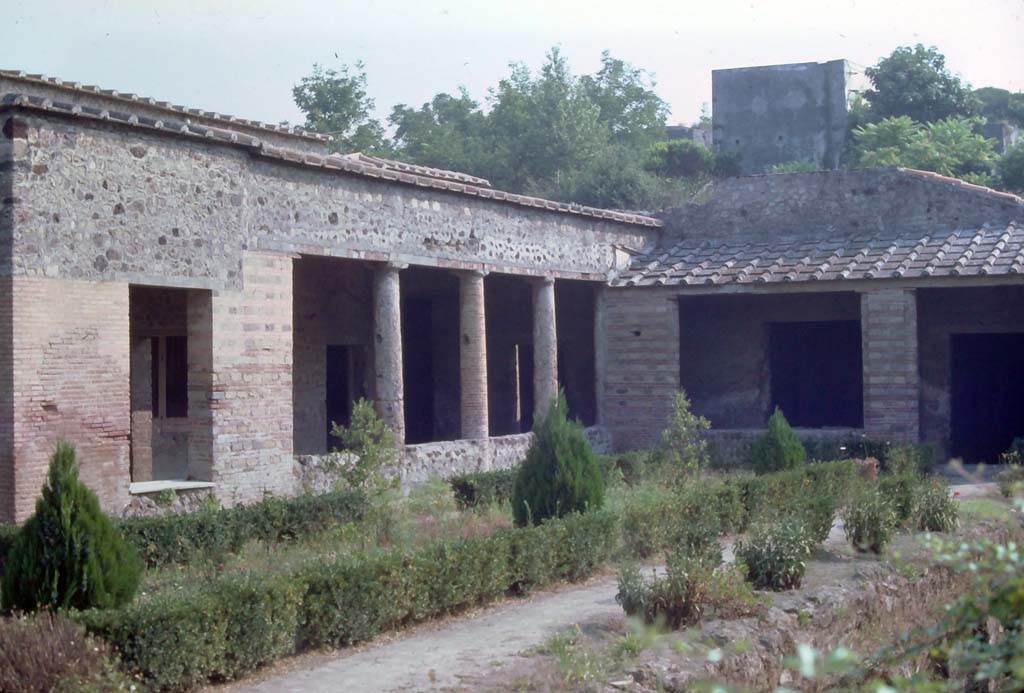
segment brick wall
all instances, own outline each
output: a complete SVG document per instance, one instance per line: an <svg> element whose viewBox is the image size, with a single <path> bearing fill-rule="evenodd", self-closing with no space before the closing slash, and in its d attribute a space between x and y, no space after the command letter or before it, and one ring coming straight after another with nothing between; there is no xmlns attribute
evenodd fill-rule
<svg viewBox="0 0 1024 693"><path fill-rule="evenodd" d="M13 519L15 501L13 443L13 377L12 328L13 314L12 291L12 278L0 276L0 521Z"/></svg>
<svg viewBox="0 0 1024 693"><path fill-rule="evenodd" d="M124 284L15 277L12 283L13 313L13 444L15 500L12 512L9 504L4 519L23 519L30 514L46 474L49 457L58 438L65 438L77 447L82 480L96 492L105 510L118 511L127 503L129 478L129 365L128 286Z"/></svg>
<svg viewBox="0 0 1024 693"><path fill-rule="evenodd" d="M677 304L671 292L633 289L607 289L604 316L605 364L604 391L597 394L602 401L603 424L610 430L616 449L621 450L650 446L656 442L670 412L672 399L679 386L679 330Z"/></svg>
<svg viewBox="0 0 1024 693"><path fill-rule="evenodd" d="M862 352L864 375L864 428L868 437L890 440L916 441L919 437L919 394L917 308L914 290L904 289L884 289L863 293L861 299L862 319Z"/></svg>
<svg viewBox="0 0 1024 693"><path fill-rule="evenodd" d="M213 435L209 479L219 484L217 492L227 504L260 500L267 492L279 495L290 494L294 490L293 459L292 366L293 352L292 319L292 257L283 255L245 252L242 265L243 290L214 292L208 300L212 368L206 393ZM190 303L190 324L199 332L206 317L202 304L193 311Z"/></svg>

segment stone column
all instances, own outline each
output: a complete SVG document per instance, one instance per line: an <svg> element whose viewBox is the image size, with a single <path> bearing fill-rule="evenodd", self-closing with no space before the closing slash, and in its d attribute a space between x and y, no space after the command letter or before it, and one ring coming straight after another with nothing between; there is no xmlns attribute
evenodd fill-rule
<svg viewBox="0 0 1024 693"><path fill-rule="evenodd" d="M375 374L374 395L377 413L392 430L397 446L404 445L405 426L404 417L404 400L399 271L407 265L389 263L375 269L373 280L374 350L374 370Z"/></svg>
<svg viewBox="0 0 1024 693"><path fill-rule="evenodd" d="M535 416L543 415L552 398L556 396L558 388L557 369L557 344L554 279L547 277L533 285L533 340L534 362L534 404Z"/></svg>
<svg viewBox="0 0 1024 693"><path fill-rule="evenodd" d="M461 431L462 439L480 439L489 437L487 360L484 287L485 271L459 272L460 332Z"/></svg>
<svg viewBox="0 0 1024 693"><path fill-rule="evenodd" d="M868 437L895 441L916 442L919 437L919 392L918 347L916 298L913 289L883 289L861 293L864 429Z"/></svg>

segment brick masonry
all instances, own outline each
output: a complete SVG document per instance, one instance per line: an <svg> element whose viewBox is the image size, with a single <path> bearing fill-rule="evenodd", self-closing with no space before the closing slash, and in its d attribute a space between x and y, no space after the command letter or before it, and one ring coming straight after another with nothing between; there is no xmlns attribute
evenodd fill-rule
<svg viewBox="0 0 1024 693"><path fill-rule="evenodd" d="M862 354L864 374L864 427L868 437L897 441L917 441L919 437L919 386L918 363L917 307L914 290L906 289L883 289L863 293L861 297L862 309Z"/></svg>

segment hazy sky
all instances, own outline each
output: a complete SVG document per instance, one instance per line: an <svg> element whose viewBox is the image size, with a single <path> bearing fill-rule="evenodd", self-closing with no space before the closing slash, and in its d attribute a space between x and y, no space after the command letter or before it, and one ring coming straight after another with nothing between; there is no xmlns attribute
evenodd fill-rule
<svg viewBox="0 0 1024 693"><path fill-rule="evenodd" d="M847 58L865 67L899 45L919 42L940 47L951 67L974 85L1024 90L1024 0L990 0L910 2L903 0L617 0L517 0L509 3L492 0L284 0L159 0L1 0L0 68L36 72L269 122L303 120L291 100L291 88L317 62L326 65L363 60L381 118L397 103L420 105L436 93L464 86L480 101L506 72L510 60L537 67L550 47L559 44L577 73L595 70L602 50L656 73L658 93L672 105L672 122L691 122L699 116L702 103L710 102L710 71L715 68Z"/></svg>

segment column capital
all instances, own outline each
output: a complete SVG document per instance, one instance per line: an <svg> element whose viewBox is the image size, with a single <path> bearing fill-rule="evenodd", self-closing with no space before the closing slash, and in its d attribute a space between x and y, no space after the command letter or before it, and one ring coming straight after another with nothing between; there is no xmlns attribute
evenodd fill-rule
<svg viewBox="0 0 1024 693"><path fill-rule="evenodd" d="M483 278L491 274L488 270L480 268L473 268L471 269L455 269L451 270L459 277L478 277Z"/></svg>
<svg viewBox="0 0 1024 693"><path fill-rule="evenodd" d="M549 275L545 275L536 278L537 283L543 285L553 285L555 282L555 278Z"/></svg>
<svg viewBox="0 0 1024 693"><path fill-rule="evenodd" d="M406 262L392 261L386 261L380 268L389 271L393 271L397 272L408 268L410 264Z"/></svg>

